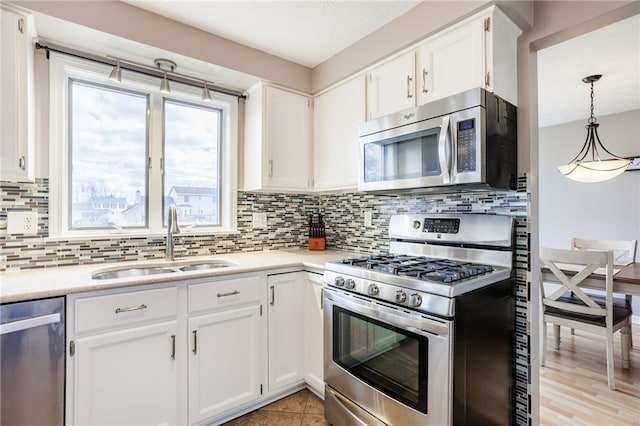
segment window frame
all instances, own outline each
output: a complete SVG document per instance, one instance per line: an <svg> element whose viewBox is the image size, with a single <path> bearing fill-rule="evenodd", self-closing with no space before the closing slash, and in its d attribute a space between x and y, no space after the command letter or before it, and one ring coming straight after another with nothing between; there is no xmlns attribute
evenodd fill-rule
<svg viewBox="0 0 640 426"><path fill-rule="evenodd" d="M86 238L96 236L165 234L166 228L163 224L164 200L162 167L164 160L164 100L220 109L222 113L220 125L221 129L220 172L219 226L184 226L180 231L185 234L227 233L237 231L238 102L235 96L211 92L212 102L201 102L202 89L171 81L171 94L161 94L159 90L160 78L123 70L122 83L111 82L107 77L113 67L90 61L52 52L49 61L49 135L49 184L50 188L49 211L49 238ZM119 229L99 228L76 230L70 228L70 155L69 83L71 79L90 84L149 95L147 115L147 223L147 227Z"/></svg>

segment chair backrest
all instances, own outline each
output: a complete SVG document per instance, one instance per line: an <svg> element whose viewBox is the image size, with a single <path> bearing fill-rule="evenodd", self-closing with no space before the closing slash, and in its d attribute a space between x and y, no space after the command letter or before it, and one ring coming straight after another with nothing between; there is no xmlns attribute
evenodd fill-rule
<svg viewBox="0 0 640 426"><path fill-rule="evenodd" d="M606 324L612 324L613 255L613 251L593 251L569 250L540 247L539 253L541 269L548 269L560 282L560 287L552 290L547 289L550 294L546 294L541 271L540 276L540 292L543 308L550 307L583 314L606 317ZM594 295L584 292L578 285L599 268L604 268L604 275L606 299L606 307L602 307L593 299ZM566 292L570 292L584 303L584 305L563 301ZM566 273L561 269L576 271L575 275Z"/></svg>
<svg viewBox="0 0 640 426"><path fill-rule="evenodd" d="M614 264L623 264L635 261L637 246L637 240L600 240L588 239L576 237L572 237L571 242L571 247L575 249L584 250L614 250Z"/></svg>

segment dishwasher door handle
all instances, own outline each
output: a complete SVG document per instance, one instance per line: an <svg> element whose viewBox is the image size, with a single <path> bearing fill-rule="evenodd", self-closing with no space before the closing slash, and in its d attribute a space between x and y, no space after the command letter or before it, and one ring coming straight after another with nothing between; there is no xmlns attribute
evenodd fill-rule
<svg viewBox="0 0 640 426"><path fill-rule="evenodd" d="M10 333L24 330L34 328L40 326L51 324L59 323L61 320L61 313L56 313L47 315L20 320L12 322L0 324L0 335L4 335Z"/></svg>

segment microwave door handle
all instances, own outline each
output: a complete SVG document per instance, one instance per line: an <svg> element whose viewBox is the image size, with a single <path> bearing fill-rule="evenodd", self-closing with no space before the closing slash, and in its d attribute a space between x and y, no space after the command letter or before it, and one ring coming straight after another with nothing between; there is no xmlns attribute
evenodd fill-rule
<svg viewBox="0 0 640 426"><path fill-rule="evenodd" d="M447 115L443 117L438 143L438 152L440 167L442 171L443 184L451 184L451 172L447 155L447 149L451 143L451 139L449 130L450 116Z"/></svg>

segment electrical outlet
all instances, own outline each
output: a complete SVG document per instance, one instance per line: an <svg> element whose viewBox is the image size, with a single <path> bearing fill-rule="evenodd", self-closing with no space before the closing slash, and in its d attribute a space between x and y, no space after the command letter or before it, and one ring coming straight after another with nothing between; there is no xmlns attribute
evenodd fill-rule
<svg viewBox="0 0 640 426"><path fill-rule="evenodd" d="M38 217L37 212L11 211L7 213L7 234L37 235L38 230Z"/></svg>
<svg viewBox="0 0 640 426"><path fill-rule="evenodd" d="M372 227L372 212L369 210L368 210L364 212L364 226L367 227Z"/></svg>
<svg viewBox="0 0 640 426"><path fill-rule="evenodd" d="M266 228L267 226L267 214L265 213L253 213L252 222L252 227L255 228Z"/></svg>

